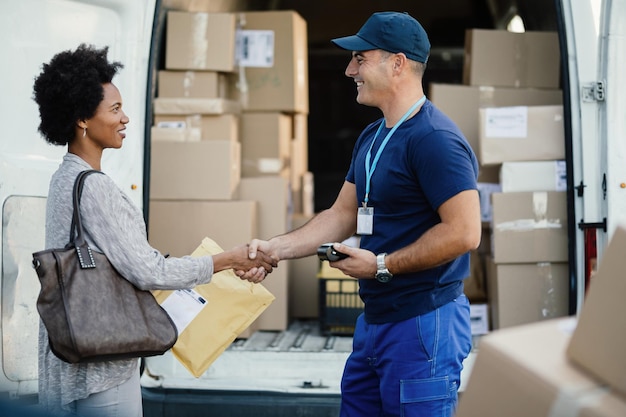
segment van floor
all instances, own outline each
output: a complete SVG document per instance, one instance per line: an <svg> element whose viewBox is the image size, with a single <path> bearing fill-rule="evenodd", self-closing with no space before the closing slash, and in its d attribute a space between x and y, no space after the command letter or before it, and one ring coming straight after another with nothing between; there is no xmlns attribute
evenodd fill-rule
<svg viewBox="0 0 626 417"><path fill-rule="evenodd" d="M348 335L322 333L318 321L297 321L296 320L284 331L257 331L247 339L238 339L229 346L200 378L196 378L183 367L171 353L146 359L142 380L142 388L145 417L188 417L205 416L254 417L308 416L315 417L338 416L340 400L340 382L344 364L352 349L352 336ZM469 371L473 362L473 354L466 361L465 372Z"/></svg>
<svg viewBox="0 0 626 417"><path fill-rule="evenodd" d="M237 339L218 358L200 378L193 377L170 352L160 357L147 358L142 376L142 389L144 405L144 417L180 417L213 416L252 417L335 416L339 415L340 381L344 364L352 348L352 337L348 335L323 335L317 321L294 321L286 331L257 331L247 339Z"/></svg>

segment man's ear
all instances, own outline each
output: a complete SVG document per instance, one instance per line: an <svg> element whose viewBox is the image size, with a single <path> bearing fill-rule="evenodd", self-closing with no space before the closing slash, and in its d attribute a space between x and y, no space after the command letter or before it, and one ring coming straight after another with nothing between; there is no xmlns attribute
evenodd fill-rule
<svg viewBox="0 0 626 417"><path fill-rule="evenodd" d="M402 52L394 54L393 70L397 70L401 68L405 65L406 65L407 59L406 55Z"/></svg>

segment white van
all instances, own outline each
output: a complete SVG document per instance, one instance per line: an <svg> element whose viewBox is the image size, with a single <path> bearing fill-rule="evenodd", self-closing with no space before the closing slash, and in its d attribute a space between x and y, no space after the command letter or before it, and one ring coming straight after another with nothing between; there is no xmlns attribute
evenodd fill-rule
<svg viewBox="0 0 626 417"><path fill-rule="evenodd" d="M66 149L47 145L37 132L38 114L32 98L32 83L42 64L61 50L74 48L81 42L110 46L110 58L125 63L115 81L123 95L125 111L131 118L124 147L104 155L103 168L139 207L147 207L150 165L150 126L156 72L161 54L166 9L196 7L203 2L167 0L4 0L0 5L0 123L4 132L0 137L0 201L2 205L0 275L0 394L5 397L36 401L38 314L34 305L40 287L31 265L32 253L43 248L45 202L49 180ZM583 303L585 285L594 259L600 257L616 226L626 220L626 82L619 78L626 65L626 0L554 0L561 48L562 83L565 112L570 251L570 314L575 314ZM349 338L315 339L313 347L298 347L292 333L277 341L273 349L255 350L233 345L202 378L194 379L169 354L145 360L142 379L145 416L210 415L334 416L338 414L339 385L343 364L351 348ZM517 1L485 1L484 10L502 10L498 17L512 17ZM523 2L526 14L542 14L543 1ZM311 330L303 326L295 330L296 337ZM343 77L343 64L336 68L337 78Z"/></svg>

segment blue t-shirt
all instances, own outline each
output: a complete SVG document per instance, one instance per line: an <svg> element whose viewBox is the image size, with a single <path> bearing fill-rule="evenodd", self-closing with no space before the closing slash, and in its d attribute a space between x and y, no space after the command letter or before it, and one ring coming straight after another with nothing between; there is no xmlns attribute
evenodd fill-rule
<svg viewBox="0 0 626 417"><path fill-rule="evenodd" d="M437 212L440 205L460 192L477 188L478 164L474 153L458 127L443 113L427 100L418 113L398 127L384 148L371 179L368 206L374 209L373 235L361 235L360 246L377 254L384 252L391 253L412 243L428 230L441 221ZM368 323L383 323L404 320L433 310L461 295L463 291L463 281L469 274L469 253L436 268L418 272L395 275L389 283L381 283L373 279L361 279L359 292L365 304L365 317ZM365 160L382 118L365 128L356 142L346 180L356 185L357 203L361 206L365 195L366 181ZM374 160L377 151L390 129L384 127L377 137L372 149L370 162Z"/></svg>

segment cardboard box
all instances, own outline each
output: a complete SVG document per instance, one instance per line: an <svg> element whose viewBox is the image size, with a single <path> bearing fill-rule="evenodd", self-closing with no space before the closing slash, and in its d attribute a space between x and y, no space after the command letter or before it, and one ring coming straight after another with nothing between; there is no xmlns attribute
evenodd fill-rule
<svg viewBox="0 0 626 417"><path fill-rule="evenodd" d="M487 292L486 271L485 256L476 250L470 251L470 275L464 281L464 292L470 301L471 302L477 301L482 302L487 299Z"/></svg>
<svg viewBox="0 0 626 417"><path fill-rule="evenodd" d="M314 174L308 170L302 177L302 198L301 196L302 204L302 213L310 215L315 213L314 200Z"/></svg>
<svg viewBox="0 0 626 417"><path fill-rule="evenodd" d="M547 321L494 332L481 338L477 355L466 387L460 398L456 417L570 417L595 416L612 417L625 416L626 406L602 385L574 367L566 360L565 350L576 322L571 318L560 318Z"/></svg>
<svg viewBox="0 0 626 417"><path fill-rule="evenodd" d="M243 31L273 31L274 46L273 50L257 52L269 55L272 59L272 65L268 67L244 67L245 80L235 73L231 77L231 96L240 98L244 109L251 111L279 111L305 113L309 113L308 80L308 50L307 27L306 21L296 12L287 10L280 11L265 11L243 12L238 14L241 19ZM242 91L244 85L246 89Z"/></svg>
<svg viewBox="0 0 626 417"><path fill-rule="evenodd" d="M626 229L622 224L615 228L608 246L599 264L598 270L591 281L579 315L578 324L567 350L568 357L577 365L581 367L611 387L626 398L626 362L623 357L626 350L626 316L623 310L626 291L626 280L623 275L626 270Z"/></svg>
<svg viewBox="0 0 626 417"><path fill-rule="evenodd" d="M232 72L235 68L235 52L236 18L234 13L208 13L196 12L168 11L167 18L165 61L165 68L169 70L207 70L227 72Z"/></svg>
<svg viewBox="0 0 626 417"><path fill-rule="evenodd" d="M157 200L151 199L150 204L150 212L148 234L150 244L163 253L168 253L173 256L179 257L188 255L196 249L198 243L206 236L219 243L225 251L241 244L249 242L257 236L257 203L253 201L175 201Z"/></svg>
<svg viewBox="0 0 626 417"><path fill-rule="evenodd" d="M564 160L557 160L555 161L535 161L513 162L506 162L502 163L500 171L500 179L502 192L518 192L541 191L567 191L567 182L566 165Z"/></svg>
<svg viewBox="0 0 626 417"><path fill-rule="evenodd" d="M276 299L252 325L252 328L258 330L283 331L287 329L289 325L289 285L288 278L289 264L292 260L285 260L280 262L280 266L273 271L262 283L270 292L276 296Z"/></svg>
<svg viewBox="0 0 626 417"><path fill-rule="evenodd" d="M268 239L291 230L291 198L288 180L279 176L266 176L251 178L242 178L239 185L238 199L257 201L258 205L258 233L257 238ZM263 282L267 289L277 297L272 304L252 326L258 330L284 330L288 327L289 302L288 273L290 260L280 261L279 266Z"/></svg>
<svg viewBox="0 0 626 417"><path fill-rule="evenodd" d="M261 175L275 175L289 172L291 156L291 144L293 136L293 124L292 119L289 115L278 112L243 112L241 116L241 135L240 140L242 144L242 177L253 177Z"/></svg>
<svg viewBox="0 0 626 417"><path fill-rule="evenodd" d="M556 160L565 158L565 147L563 113L563 106L518 106L514 107L492 107L480 109L479 142L480 161L484 165L500 164L504 162L516 161Z"/></svg>
<svg viewBox="0 0 626 417"><path fill-rule="evenodd" d="M488 290L492 329L498 329L530 323L567 315L569 302L569 269L567 263L552 263L548 262L536 263L506 264L495 264L492 259L487 258L487 274Z"/></svg>
<svg viewBox="0 0 626 417"><path fill-rule="evenodd" d="M432 102L455 122L459 127L475 152L480 162L479 145L479 109L485 107L524 106L553 105L562 105L562 91L557 89L509 88L505 87L477 86L470 86L450 84L431 83L429 89L429 96ZM479 181L484 182L499 182L499 168L491 166L482 166Z"/></svg>
<svg viewBox="0 0 626 417"><path fill-rule="evenodd" d="M163 200L177 200L181 199L196 200L229 200L234 198L240 178L241 145L235 141L213 141L183 142L161 141L152 141L150 195L152 199Z"/></svg>
<svg viewBox="0 0 626 417"><path fill-rule="evenodd" d="M291 195L289 187L288 180L279 176L265 176L259 177L241 178L239 185L238 195L238 199L245 200L253 200L259 202L259 234L257 237L263 239L269 239L280 234L283 234L291 230L291 218L293 213L291 209Z"/></svg>
<svg viewBox="0 0 626 417"><path fill-rule="evenodd" d="M214 71L174 71L162 70L158 72L158 88L157 93L158 97L181 98L227 98L228 82L226 74Z"/></svg>
<svg viewBox="0 0 626 417"><path fill-rule="evenodd" d="M290 260L288 274L289 300L289 311L290 317L316 319L319 314L319 288L317 275L320 267L320 262L316 255L302 258ZM310 220L314 216L294 213L292 217L292 229L298 228Z"/></svg>
<svg viewBox="0 0 626 417"><path fill-rule="evenodd" d="M151 141L162 141L185 142L197 142L201 140L201 132L199 128L176 127L161 127L151 126Z"/></svg>
<svg viewBox="0 0 626 417"><path fill-rule="evenodd" d="M309 170L308 161L308 115L304 114L292 114L293 128L293 138L291 142L291 186L293 191L299 191L302 186L302 177Z"/></svg>
<svg viewBox="0 0 626 417"><path fill-rule="evenodd" d="M239 141L239 116L235 114L209 115L191 114L186 115L158 115L154 117L154 123L157 127L162 124L167 125L173 123L177 123L190 129L199 129L201 140L224 140Z"/></svg>
<svg viewBox="0 0 626 417"><path fill-rule="evenodd" d="M217 115L229 113L239 114L241 110L241 105L237 101L219 98L181 98L157 97L153 100L154 106L154 115L187 115L191 114L210 115Z"/></svg>
<svg viewBox="0 0 626 417"><path fill-rule="evenodd" d="M493 216L493 247L492 251L496 263L563 262L568 262L567 199L566 192L546 191L542 192L522 192L496 193L492 194Z"/></svg>
<svg viewBox="0 0 626 417"><path fill-rule="evenodd" d="M167 7L174 10L185 10L191 12L230 12L244 10L248 2L247 0L213 0L209 1L203 0L166 0Z"/></svg>
<svg viewBox="0 0 626 417"><path fill-rule="evenodd" d="M304 178L308 172L308 142L300 138L296 138L291 141L290 175L290 185L292 192L293 212L304 212L304 199L303 188L305 179Z"/></svg>
<svg viewBox="0 0 626 417"><path fill-rule="evenodd" d="M465 35L465 49L463 75L463 84L477 86L485 85L507 87L559 88L560 80L560 52L557 32L545 32L529 31L522 33L516 33L505 30L468 29Z"/></svg>

